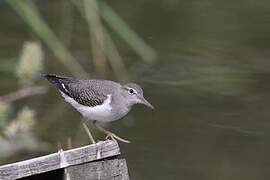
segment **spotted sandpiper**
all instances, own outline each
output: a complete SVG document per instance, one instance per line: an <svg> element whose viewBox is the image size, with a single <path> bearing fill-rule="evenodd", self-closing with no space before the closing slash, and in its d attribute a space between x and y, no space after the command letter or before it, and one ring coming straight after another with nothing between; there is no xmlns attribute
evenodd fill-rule
<svg viewBox="0 0 270 180"><path fill-rule="evenodd" d="M154 108L144 97L142 88L138 85L134 83L130 83L123 85L119 83L113 81L107 80L88 80L65 77L55 75L47 74L42 74L47 80L57 87L62 96L64 97L65 101L69 103L87 119L91 122L94 127L103 132L107 135L106 138L114 138L125 143L129 143L130 141L124 139L107 130L100 126L96 123L97 121L104 122L111 122L120 119L126 115L134 104L143 104L152 109ZM85 129L92 143L96 143L89 129L85 122L83 122L83 126Z"/></svg>

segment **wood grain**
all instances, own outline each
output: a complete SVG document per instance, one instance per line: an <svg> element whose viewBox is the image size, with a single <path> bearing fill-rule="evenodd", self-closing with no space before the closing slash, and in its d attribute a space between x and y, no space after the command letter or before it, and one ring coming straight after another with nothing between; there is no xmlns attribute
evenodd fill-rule
<svg viewBox="0 0 270 180"><path fill-rule="evenodd" d="M122 180L129 180L128 172L126 162L124 159L115 159L111 160L108 160L100 161L89 163L81 164L76 166L72 166L67 168L65 173L66 179L71 180Z"/></svg>
<svg viewBox="0 0 270 180"><path fill-rule="evenodd" d="M34 175L50 171L68 167L83 163L90 162L103 159L110 157L116 156L120 154L120 150L117 142L112 140L105 140L107 141L99 142L95 144L73 149L65 151L59 151L59 152L44 156L23 161L11 164L0 166L0 179L3 180L19 179L20 178Z"/></svg>

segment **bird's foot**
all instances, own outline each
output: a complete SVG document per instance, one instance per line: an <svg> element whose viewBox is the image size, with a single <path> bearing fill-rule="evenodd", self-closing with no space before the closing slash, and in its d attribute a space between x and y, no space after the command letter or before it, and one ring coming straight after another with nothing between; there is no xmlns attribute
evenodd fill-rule
<svg viewBox="0 0 270 180"><path fill-rule="evenodd" d="M106 138L106 139L110 139L114 140L115 139L125 143L130 143L130 141L128 140L126 140L118 136L111 132L108 132Z"/></svg>

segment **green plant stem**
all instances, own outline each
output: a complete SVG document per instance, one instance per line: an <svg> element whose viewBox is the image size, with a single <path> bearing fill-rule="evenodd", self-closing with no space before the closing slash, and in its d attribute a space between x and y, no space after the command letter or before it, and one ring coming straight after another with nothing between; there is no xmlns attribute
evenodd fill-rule
<svg viewBox="0 0 270 180"><path fill-rule="evenodd" d="M123 38L128 45L134 49L134 51L138 53L143 59L144 60L149 63L154 63L156 59L157 55L155 51L142 40L125 22L115 13L111 7L110 7L105 3L100 1L99 3L101 8L101 14L104 19L114 30L119 36Z"/></svg>

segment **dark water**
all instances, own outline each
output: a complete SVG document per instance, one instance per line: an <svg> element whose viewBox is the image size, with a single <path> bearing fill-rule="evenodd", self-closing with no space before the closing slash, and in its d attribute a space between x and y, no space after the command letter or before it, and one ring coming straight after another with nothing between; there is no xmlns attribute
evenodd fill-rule
<svg viewBox="0 0 270 180"><path fill-rule="evenodd" d="M153 65L146 65L114 32L112 35L127 66L130 73L136 77L135 81L143 87L146 97L157 108L154 112L139 105L134 107L127 117L120 121L110 124L108 128L126 138L131 140L132 144L120 144L123 156L127 159L130 174L132 179L151 180L167 179L204 180L221 180L225 179L238 180L270 179L270 90L269 79L270 69L270 8L270 2L265 0L233 1L195 0L190 1L164 0L114 1L108 2L119 14L158 54L158 61ZM80 124L80 115L65 103L54 88L50 88L48 94L17 102L16 109L25 104L37 110L38 122L34 130L34 134L39 139L48 143L51 147L47 152L26 153L19 153L18 157L8 158L2 161L8 162L57 151L56 142L66 143L67 137L71 136L74 146L87 144L88 140ZM28 27L5 3L0 3L0 66L8 61L12 57L17 56L24 41L39 39ZM88 33L88 27L76 9L73 14L74 25L69 48L90 73L95 73L90 57L90 51ZM65 16L59 16L59 10L66 1L36 1L43 16L55 33L61 36L61 22ZM61 65L45 46L46 54L46 72L70 75L66 68ZM5 94L17 88L16 78L11 72L2 70L0 78L1 82L0 93Z"/></svg>

